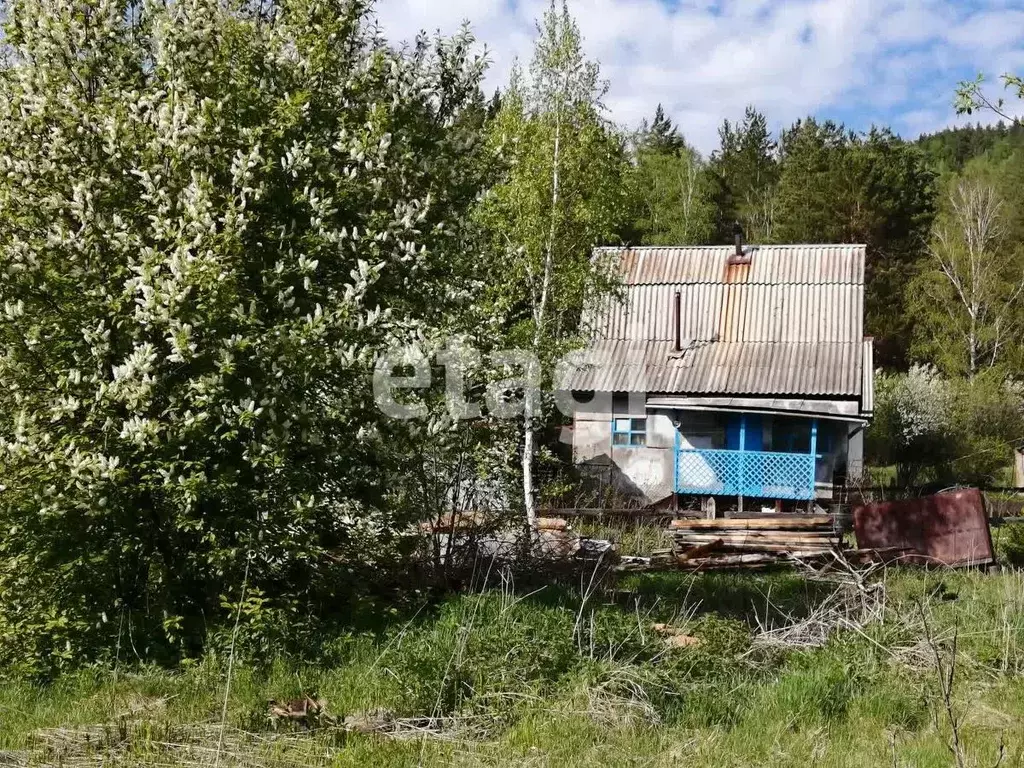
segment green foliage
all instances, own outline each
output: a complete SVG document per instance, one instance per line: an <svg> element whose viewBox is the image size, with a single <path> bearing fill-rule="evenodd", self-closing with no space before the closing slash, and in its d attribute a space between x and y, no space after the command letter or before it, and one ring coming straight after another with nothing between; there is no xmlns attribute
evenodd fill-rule
<svg viewBox="0 0 1024 768"><path fill-rule="evenodd" d="M874 422L868 427L866 446L869 461L877 465L896 467L896 485L910 487L927 482L950 485L958 483L995 484L1002 483L1012 456L1011 447L1024 431L1024 399L1017 385L1004 379L994 372L971 379L945 379L933 369L915 366L906 374L876 374L876 406Z"/></svg>
<svg viewBox="0 0 1024 768"><path fill-rule="evenodd" d="M1024 201L1016 184L1024 156L1017 152L1001 164L981 159L972 161L962 173L945 179L939 210L932 232L926 262L911 286L909 308L917 319L914 350L917 357L932 360L950 375L972 375L986 369L1016 370L1024 353L1019 341L1024 323L1024 245L1019 238L1023 233L1017 204Z"/></svg>
<svg viewBox="0 0 1024 768"><path fill-rule="evenodd" d="M493 266L488 276L494 311L511 331L511 343L540 352L545 359L567 338L577 337L582 309L590 297L608 287L601 273L591 261L592 247L610 241L622 223L628 166L623 141L601 117L601 100L606 89L595 64L584 60L578 28L564 6L545 15L529 72L516 71L488 133L488 146L500 170L498 180L484 198L478 215L491 239Z"/></svg>
<svg viewBox="0 0 1024 768"><path fill-rule="evenodd" d="M678 129L666 115L662 105L658 104L653 120L649 125L645 119L640 131L642 148L660 154L669 155L679 153L687 149L686 143Z"/></svg>
<svg viewBox="0 0 1024 768"><path fill-rule="evenodd" d="M985 156L998 156L1014 151L1024 145L1024 125L1012 122L1009 126L1001 120L997 125L983 125L979 124L945 129L932 134L923 135L915 142L924 152L933 168L940 173L959 172L973 159Z"/></svg>
<svg viewBox="0 0 1024 768"><path fill-rule="evenodd" d="M903 365L915 320L906 310L908 277L915 273L933 216L933 178L920 151L884 130L873 130L865 137L857 136L838 124L807 119L794 125L782 137L782 171L778 185L774 237L775 242L819 242L862 243L867 246L866 281L866 325L868 333L876 337L876 359L884 366Z"/></svg>
<svg viewBox="0 0 1024 768"><path fill-rule="evenodd" d="M1024 567L1024 524L1016 523L1000 526L992 530L992 536L997 558L999 562L1019 569Z"/></svg>
<svg viewBox="0 0 1024 768"><path fill-rule="evenodd" d="M462 598L444 605L428 631L397 638L386 662L405 693L410 715L425 712L446 715L476 707L502 708L501 696L511 705L515 696L540 695L550 691L550 685L579 663L578 653L573 634L573 615L563 608L551 608L516 602L504 602L493 595Z"/></svg>
<svg viewBox="0 0 1024 768"><path fill-rule="evenodd" d="M0 73L0 358L0 475L0 526L0 656L52 664L116 644L120 631L133 630L136 642L163 637L186 649L223 613L217 596L237 592L247 554L251 553L250 585L271 600L288 599L311 610L337 583L338 562L355 550L365 562L386 553L409 510L390 501L388 477L402 478L401 444L411 436L376 412L366 373L377 352L393 337L429 336L454 322L455 310L467 301L465 280L476 268L466 249L471 206L481 186L473 122L480 123L479 62L471 57L468 34L395 52L375 32L362 0L283 3L270 10L209 0L131 6L99 0L81 5L25 1L10 4L5 33L12 64Z"/></svg>
<svg viewBox="0 0 1024 768"><path fill-rule="evenodd" d="M715 184L714 197L717 207L717 240L732 243L734 222L739 222L749 242L775 242L775 189L780 173L778 146L767 126L766 117L752 106L747 106L743 121L735 125L726 119L719 130L720 146L711 156L710 168Z"/></svg>
<svg viewBox="0 0 1024 768"><path fill-rule="evenodd" d="M500 108L487 132L487 146L497 169L497 179L480 201L476 217L487 236L486 302L489 313L507 346L531 352L548 373L556 357L586 337L582 311L591 302L612 290L616 282L606 265L592 258L594 246L612 241L629 220L627 187L629 168L623 140L602 117L602 99L606 89L596 64L584 58L579 30L563 0L560 8L553 2L538 27L538 36L528 74L516 67ZM522 456L523 501L528 522L534 520L536 499L532 476L536 445L535 435L546 405L528 386L525 393Z"/></svg>
<svg viewBox="0 0 1024 768"><path fill-rule="evenodd" d="M949 766L948 729L920 617L927 614L940 653L948 654L953 628L960 628L952 706L964 717L959 732L969 755L981 765L994 764L1000 742L1012 755L1023 742L1020 672L1024 657L1021 574L892 570L887 575L886 619L858 630L837 628L827 643L764 656L749 647L749 624L726 619L712 608L743 592L761 617L774 603L777 589L802 581L797 574L660 575L652 585L641 575L634 586L659 587L664 595L723 596L699 607L706 612L687 627L708 644L704 655L696 648L666 650L658 637L647 632L646 656L605 658L571 638L581 603L571 590L528 596L507 591L453 598L411 623L400 621L381 637L344 637L345 652L329 663L306 664L284 657L258 667L237 663L228 701L224 764L386 765L514 764L532 757L570 766L637 763L684 765L874 766L892 763ZM122 664L117 675L101 667L66 675L45 686L13 683L0 688L0 748L15 761L47 763L84 756L129 765L191 765L215 752L224 690L224 659L209 656L174 672ZM380 720L395 731L384 736L342 732L339 728L272 727L266 717L267 700L287 701L309 693L326 700L329 713L356 723ZM651 603L620 609L594 602L598 647L646 632ZM451 674L477 691L453 708L438 705L438 694ZM799 615L812 611L823 596L808 598ZM59 734L61 751L46 749ZM449 710L452 718L427 719Z"/></svg>
<svg viewBox="0 0 1024 768"><path fill-rule="evenodd" d="M1005 105L1005 100L1001 97L993 98L987 95L983 89L984 75L979 73L974 80L961 81L957 89L954 104L958 114L965 114L970 115L977 111L991 111L1006 119L1017 121L1018 117L1012 114L1013 110ZM1004 90L1008 90L1018 99L1024 99L1024 80L1021 76L1010 73L1005 73L1000 77Z"/></svg>
<svg viewBox="0 0 1024 768"><path fill-rule="evenodd" d="M634 226L637 236L646 245L695 245L709 243L714 235L716 209L713 198L714 181L698 153L686 145L673 128L671 136L677 137L678 141L669 140L655 131L659 121L656 116L652 129L641 132L637 140L636 165L632 181L635 188L633 195L638 202L639 217Z"/></svg>

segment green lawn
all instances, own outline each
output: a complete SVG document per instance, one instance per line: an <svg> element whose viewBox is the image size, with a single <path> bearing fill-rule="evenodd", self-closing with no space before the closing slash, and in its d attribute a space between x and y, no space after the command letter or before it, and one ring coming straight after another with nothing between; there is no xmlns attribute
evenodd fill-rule
<svg viewBox="0 0 1024 768"><path fill-rule="evenodd" d="M887 574L884 604L868 603L880 619L860 626L856 610L818 646L821 626L803 621L834 592L832 586L806 580L797 573L633 576L610 590L593 590L584 602L580 587L501 588L449 598L396 621L382 632L329 637L317 662L239 660L235 665L224 730L220 729L227 661L213 656L171 672L132 664L78 671L44 686L13 682L0 689L0 764L100 765L456 765L888 766L956 766L950 717L956 719L963 766L994 766L1004 745L1003 765L1020 765L1024 745L1024 578L1016 572L997 574L903 571ZM272 726L266 717L268 699L287 700L305 693L324 699L330 717L312 727ZM673 649L651 627L666 622L702 642ZM955 635L956 653L952 687L939 681L951 662ZM765 636L763 630L789 626L791 637Z"/></svg>

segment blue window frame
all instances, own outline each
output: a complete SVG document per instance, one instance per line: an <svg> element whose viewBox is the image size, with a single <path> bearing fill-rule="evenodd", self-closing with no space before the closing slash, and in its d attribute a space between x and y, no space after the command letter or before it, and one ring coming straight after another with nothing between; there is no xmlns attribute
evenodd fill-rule
<svg viewBox="0 0 1024 768"><path fill-rule="evenodd" d="M612 445L619 447L641 447L647 445L647 422L646 417L635 418L631 417L617 417L612 420Z"/></svg>

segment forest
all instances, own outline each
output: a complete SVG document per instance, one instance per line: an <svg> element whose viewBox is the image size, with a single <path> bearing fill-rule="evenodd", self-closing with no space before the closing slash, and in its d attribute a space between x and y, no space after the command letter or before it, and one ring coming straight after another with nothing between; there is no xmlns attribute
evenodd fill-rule
<svg viewBox="0 0 1024 768"><path fill-rule="evenodd" d="M782 735L797 716L843 727L884 741L889 728L922 734L945 689L922 703L876 653L892 624L844 636L859 661L847 663L825 639L813 652L756 645L765 621L802 616L815 589L792 575L756 584L711 576L688 585L656 578L629 587L654 601L649 613L588 604L592 592L564 584L529 603L505 572L479 589L418 570L419 523L450 510L495 506L519 520L568 484L558 452L561 419L548 396L520 403L518 419L499 418L504 395L468 419L446 407L443 373L417 389L417 419L389 419L374 398L374 366L394 348L434 359L462 348L470 391L482 396L484 378L516 382L521 361L491 353L520 348L538 357L546 384L560 355L584 343L586 307L616 290L615 279L592 256L596 246L727 244L739 224L748 243L861 243L867 246L866 326L875 343L877 406L866 442L872 480L907 490L956 484L1010 485L1013 450L1024 441L1024 134L1016 115L1024 104L989 101L981 83L949 84L949 101L983 122L913 138L809 116L774 134L756 104L721 122L718 147L704 157L660 105L641 126L617 125L603 104L608 88L564 1L539 18L534 50L494 95L482 90L488 62L468 27L453 37L422 35L407 44L386 40L365 0L123 2L7 0L0 51L0 682L0 749L22 749L47 725L137 709L133 695L177 713L160 728L219 718L217 764L228 734L260 731L267 696L309 692L301 676L314 677L364 713L385 705L425 733L459 717L486 717L511 752L467 760L504 764L533 740L559 742L530 708L549 697L588 712L574 761L589 765L607 723L673 725L671 739L704 738L692 764L707 764L721 735L758 731L750 701L777 712ZM993 608L1004 586L962 581L958 589L979 595L976 619L1001 637L999 649L972 638L986 664L1018 668L1018 626ZM683 605L704 647L668 662L640 624L684 620L665 604ZM949 613L925 614L917 594L938 595L930 576L907 576L894 599L920 634ZM396 764L447 763L460 747L415 738L394 748ZM671 762L670 737L650 729L642 748ZM935 725L919 747L945 756L947 725ZM782 594L763 616L750 607L775 583ZM156 726L147 724L115 744L151 744ZM355 764L380 756L361 741L345 759ZM39 759L74 765L66 744ZM308 753L283 764L336 764ZM631 736L612 730L625 763ZM833 712L819 688L848 703ZM908 678L935 677L925 661Z"/></svg>

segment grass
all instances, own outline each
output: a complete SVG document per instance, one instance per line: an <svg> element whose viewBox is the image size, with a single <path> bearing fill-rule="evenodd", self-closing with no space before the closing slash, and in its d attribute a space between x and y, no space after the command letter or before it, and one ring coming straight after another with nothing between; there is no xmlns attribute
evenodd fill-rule
<svg viewBox="0 0 1024 768"><path fill-rule="evenodd" d="M667 529L659 525L643 520L616 520L606 524L583 518L573 523L573 530L583 538L606 539L614 541L621 555L641 555L648 554L654 550L672 548L672 540Z"/></svg>
<svg viewBox="0 0 1024 768"><path fill-rule="evenodd" d="M250 659L236 663L222 748L217 755L227 659L212 655L172 671L135 664L82 670L43 686L14 681L0 687L0 764L232 765L315 766L379 765L680 766L957 766L951 746L954 727L962 745L960 765L995 766L1020 764L1024 755L1024 576L1018 573L892 571L887 574L883 620L837 628L825 644L766 644L758 634L765 628L799 624L829 597L834 587L793 574L640 574L582 600L588 584L515 590L507 581L483 592L450 597L376 633L328 637L322 658L306 663L283 659ZM267 718L267 700L287 700L309 693L325 700L334 721L273 728ZM670 649L651 625L666 622L701 640L699 645ZM955 661L955 677L948 691L938 672Z"/></svg>

